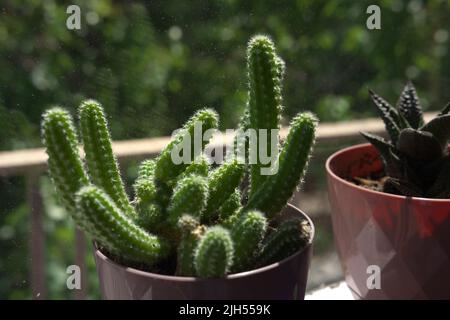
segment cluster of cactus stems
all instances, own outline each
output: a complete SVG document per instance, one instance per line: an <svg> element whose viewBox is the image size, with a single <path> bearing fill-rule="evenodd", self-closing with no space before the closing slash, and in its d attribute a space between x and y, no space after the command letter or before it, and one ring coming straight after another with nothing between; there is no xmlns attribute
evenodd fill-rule
<svg viewBox="0 0 450 320"><path fill-rule="evenodd" d="M385 125L389 140L369 133L362 132L363 136L378 150L383 160L386 177L382 182L382 188L384 192L408 196L435 198L450 198L450 192L450 156L448 150L448 141L450 137L450 103L445 106L439 114L428 123L424 123L421 105L416 91L412 83L408 81L395 107L374 92L370 91L372 99Z"/></svg>
<svg viewBox="0 0 450 320"><path fill-rule="evenodd" d="M92 236L99 246L111 254L132 262L145 264L149 269L177 257L175 275L215 278L269 264L287 257L304 246L310 239L310 229L306 220L294 218L277 225L274 218L284 207L303 177L314 142L317 119L310 113L299 114L292 121L290 131L282 148L277 145L278 174L261 175L261 162L239 161L235 155L229 155L221 166L213 167L203 151L209 141L204 141L200 152L191 155L190 163L175 164L171 157L174 148L178 148L187 134L193 136L195 126L200 125L203 132L218 127L218 116L213 110L203 109L194 114L178 132L157 158L144 161L140 164L132 201L128 198L113 151L106 117L100 104L92 99L82 103L78 111L81 137L79 141L70 113L56 106L43 115L42 136L49 158L48 162L50 175L64 204L80 228ZM240 128L269 129L268 142L274 141L270 129L278 129L282 105L281 84L285 65L278 55L272 42L267 36L256 36L248 43L248 61L249 93L246 112ZM80 141L84 147L85 162L78 153ZM248 177L250 181L250 189L241 188Z"/></svg>

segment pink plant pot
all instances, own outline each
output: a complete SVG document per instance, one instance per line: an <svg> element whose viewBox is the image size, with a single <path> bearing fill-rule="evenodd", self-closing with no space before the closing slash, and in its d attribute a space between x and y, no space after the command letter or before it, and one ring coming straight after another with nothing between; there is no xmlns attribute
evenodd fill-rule
<svg viewBox="0 0 450 320"><path fill-rule="evenodd" d="M350 177L364 177L383 168L378 152L369 144L363 144L344 149L330 156L326 163L329 196L335 241L347 283L355 297L365 299L450 299L450 199L433 199L405 197L369 190L345 180Z"/></svg>

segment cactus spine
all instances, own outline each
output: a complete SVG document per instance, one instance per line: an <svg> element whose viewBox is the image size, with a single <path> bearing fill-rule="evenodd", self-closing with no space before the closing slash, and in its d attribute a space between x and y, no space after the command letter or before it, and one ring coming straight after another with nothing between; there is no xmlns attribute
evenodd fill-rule
<svg viewBox="0 0 450 320"><path fill-rule="evenodd" d="M49 158L50 173L66 207L80 227L91 235L98 245L123 262L137 262L156 269L172 264L168 259L177 257L176 275L206 278L222 277L231 272L240 272L256 266L282 259L298 250L310 240L306 221L283 223L274 231L268 232L269 226L273 231L274 218L286 203L304 173L314 139L316 118L308 113L297 115L282 150L276 149L278 172L265 176L261 174L262 162L255 163L249 167L233 154L221 166L213 169L203 152L206 144L203 133L218 126L218 115L210 109L200 110L191 117L156 159L142 161L139 167L138 177L134 184L134 200L130 203L120 176L118 164L112 150L107 121L101 104L89 99L79 107L82 138L86 155L87 174L79 155L76 132L69 113L61 108L55 108L44 113L42 124L42 136ZM268 37L258 36L250 40L248 54L249 97L240 129L269 129L268 142L272 142L270 129L277 129L281 110L281 84L285 64L276 54L274 45ZM250 169L250 192L244 187L246 170ZM430 124L426 129L434 132L437 137L447 135ZM190 161L178 163L173 159L174 155L179 157ZM235 144L247 143L247 139L236 139ZM196 146L195 138L201 139L201 144ZM249 156L247 149L244 157Z"/></svg>

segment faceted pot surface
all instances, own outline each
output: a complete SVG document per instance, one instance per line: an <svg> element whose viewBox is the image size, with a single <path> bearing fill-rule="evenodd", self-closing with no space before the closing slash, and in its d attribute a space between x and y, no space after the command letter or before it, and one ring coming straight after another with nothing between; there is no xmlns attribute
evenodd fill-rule
<svg viewBox="0 0 450 320"><path fill-rule="evenodd" d="M332 221L335 241L347 283L355 297L365 299L450 299L450 199L430 199L405 197L374 191L358 186L347 180L351 177L366 177L382 169L382 163L376 150L369 144L363 144L341 150L328 158L326 165L329 200L331 205Z"/></svg>

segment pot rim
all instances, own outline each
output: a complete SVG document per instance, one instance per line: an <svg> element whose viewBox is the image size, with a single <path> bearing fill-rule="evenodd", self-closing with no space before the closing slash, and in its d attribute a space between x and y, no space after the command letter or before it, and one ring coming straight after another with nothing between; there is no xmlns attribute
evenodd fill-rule
<svg viewBox="0 0 450 320"><path fill-rule="evenodd" d="M130 273L141 276L166 281L174 281L187 283L200 282L222 281L238 279L269 271L289 262L291 260L295 259L304 252L307 248L311 247L315 234L315 227L310 217L301 210L288 202L287 206L299 212L305 218L306 218L311 226L311 231L310 238L307 245L295 253L284 259L266 266L251 270L228 275L222 278L214 278L208 279L193 277L186 277L160 274L144 271L131 267L126 266L118 263L109 258L99 250L95 242L94 243L94 254L106 263Z"/></svg>
<svg viewBox="0 0 450 320"><path fill-rule="evenodd" d="M325 167L328 175L341 183L351 187L355 188L367 193L371 193L389 199L395 199L419 201L424 201L436 203L449 203L450 199L439 199L419 197L410 197L398 195L391 194L366 188L360 186L350 182L340 177L334 173L330 166L331 163L334 159L347 152L368 147L375 148L369 143L363 143L341 149L329 156L326 162Z"/></svg>

